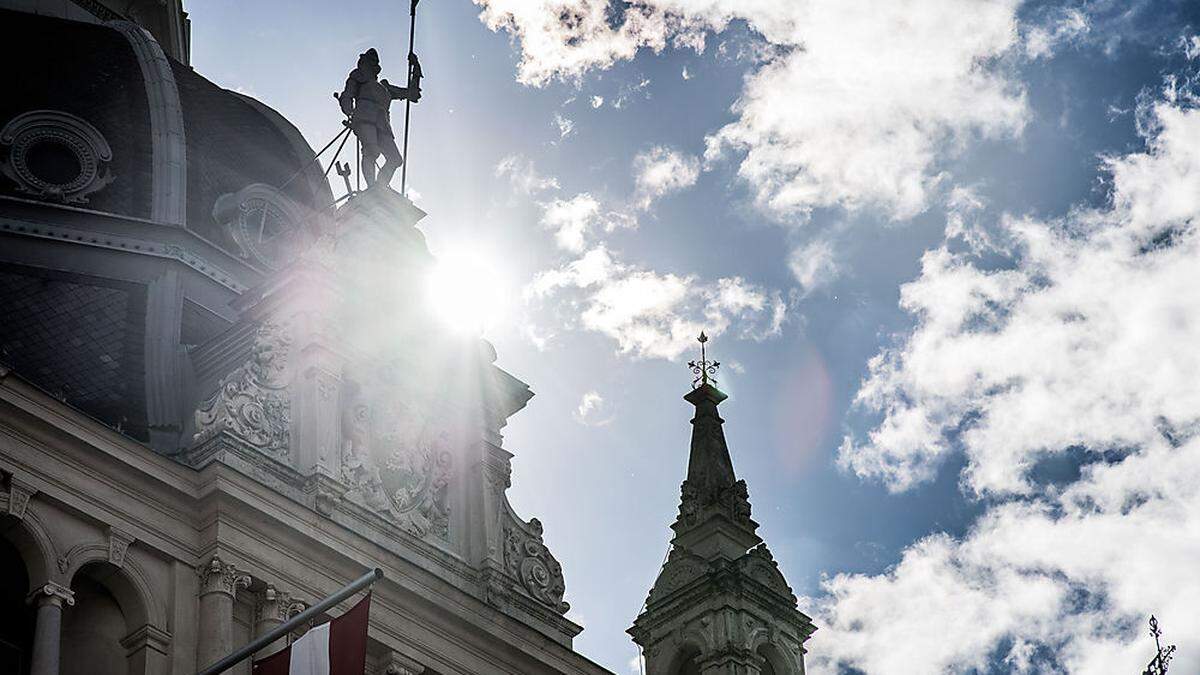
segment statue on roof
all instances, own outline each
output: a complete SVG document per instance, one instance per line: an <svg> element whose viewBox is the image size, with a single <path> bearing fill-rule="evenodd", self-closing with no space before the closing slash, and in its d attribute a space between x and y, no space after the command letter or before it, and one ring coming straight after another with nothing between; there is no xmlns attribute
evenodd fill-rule
<svg viewBox="0 0 1200 675"><path fill-rule="evenodd" d="M390 105L393 100L419 101L421 95L420 82L421 69L414 53L409 54L409 82L403 87L390 84L387 79L378 79L381 69L378 52L372 47L360 55L356 67L350 72L344 89L338 98L342 112L348 116L350 126L361 144L361 173L369 188L379 180L386 186L404 160L396 143L390 120ZM376 176L376 162L381 153L386 161Z"/></svg>

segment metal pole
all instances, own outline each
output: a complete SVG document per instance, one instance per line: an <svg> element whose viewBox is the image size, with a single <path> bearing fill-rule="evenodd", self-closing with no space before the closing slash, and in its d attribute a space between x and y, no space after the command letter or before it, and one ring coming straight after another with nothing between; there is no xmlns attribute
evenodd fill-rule
<svg viewBox="0 0 1200 675"><path fill-rule="evenodd" d="M407 197L406 188L406 182L407 168L409 163L408 148L409 128L411 109L411 99L406 99L405 125L404 130L402 159L403 161L401 169L402 173L402 185L401 194ZM411 0L410 11L410 45L409 54L410 58L414 53L415 35L415 16L417 5L420 0Z"/></svg>
<svg viewBox="0 0 1200 675"><path fill-rule="evenodd" d="M222 673L281 637L318 616L359 591L370 586L384 576L381 569L375 568L328 597L231 654L200 671L197 675L217 675Z"/></svg>

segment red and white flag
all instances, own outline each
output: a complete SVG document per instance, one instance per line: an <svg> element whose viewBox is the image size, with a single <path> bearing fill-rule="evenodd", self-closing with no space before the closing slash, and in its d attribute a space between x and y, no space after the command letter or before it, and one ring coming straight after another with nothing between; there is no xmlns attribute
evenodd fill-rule
<svg viewBox="0 0 1200 675"><path fill-rule="evenodd" d="M371 594L365 597L346 613L326 623L314 627L285 649L253 663L253 675L363 675L366 663L367 633Z"/></svg>

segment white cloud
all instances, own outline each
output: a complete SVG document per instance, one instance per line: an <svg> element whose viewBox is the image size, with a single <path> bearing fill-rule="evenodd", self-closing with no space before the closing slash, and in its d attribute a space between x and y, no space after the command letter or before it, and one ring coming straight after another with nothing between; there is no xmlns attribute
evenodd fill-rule
<svg viewBox="0 0 1200 675"><path fill-rule="evenodd" d="M739 175L750 184L761 207L782 216L802 215L819 206L877 207L900 219L923 211L942 174L941 156L958 152L971 138L1010 138L1020 133L1028 116L1025 94L1002 59L1020 46L1016 18L1017 0L932 0L900 3L869 0L798 0L794 2L737 2L730 0L646 0L626 6L620 25L610 24L608 0L475 0L488 27L517 36L523 51L517 79L537 86L556 78L577 78L590 69L606 68L644 48L657 51L671 45L702 50L706 31L722 31L733 19L744 19L768 46L734 108L737 119L708 138L707 158L713 161L731 151L739 155ZM621 94L613 106L625 105Z"/></svg>
<svg viewBox="0 0 1200 675"><path fill-rule="evenodd" d="M594 389L584 393L573 415L578 422L586 426L603 426L609 424L613 419L608 402Z"/></svg>
<svg viewBox="0 0 1200 675"><path fill-rule="evenodd" d="M588 193L580 193L569 199L555 199L541 204L542 210L541 223L543 227L554 232L556 242L560 248L576 253L582 252L597 232L612 232L618 229L633 229L637 227L637 219L630 214L613 211L605 211L597 199Z"/></svg>
<svg viewBox="0 0 1200 675"><path fill-rule="evenodd" d="M665 195L682 190L695 184L698 179L700 171L699 159L663 146L655 146L649 150L638 154L633 160L633 169L635 177L635 201L640 208L647 209L653 201Z"/></svg>
<svg viewBox="0 0 1200 675"><path fill-rule="evenodd" d="M557 113L554 116L554 122L559 132L560 139L564 139L570 135L574 129L574 121Z"/></svg>
<svg viewBox="0 0 1200 675"><path fill-rule="evenodd" d="M840 273L832 243L827 239L817 239L793 250L789 256L788 265L794 277L800 285L802 292L806 295L834 280Z"/></svg>
<svg viewBox="0 0 1200 675"><path fill-rule="evenodd" d="M603 106L605 100L603 96L595 95L590 98L590 104L593 109L597 109Z"/></svg>
<svg viewBox="0 0 1200 675"><path fill-rule="evenodd" d="M543 227L554 231L556 243L562 248L575 252L583 251L588 231L599 220L600 206L597 200L588 193L581 193L568 200L558 199L543 204L543 212L541 220Z"/></svg>
<svg viewBox="0 0 1200 675"><path fill-rule="evenodd" d="M693 79L686 65L682 70L681 75L682 79L687 80Z"/></svg>
<svg viewBox="0 0 1200 675"><path fill-rule="evenodd" d="M1091 30L1089 18L1080 8L1059 8L1056 16L1044 23L1030 27L1026 32L1024 43L1027 55L1032 58L1050 58L1059 46L1077 41Z"/></svg>
<svg viewBox="0 0 1200 675"><path fill-rule="evenodd" d="M512 189L516 193L528 196L551 190L559 189L559 181L555 177L541 175L536 169L532 160L519 154L513 154L502 159L495 168L495 176L508 178Z"/></svg>
<svg viewBox="0 0 1200 675"><path fill-rule="evenodd" d="M863 476L883 479L892 489L906 489L931 478L947 453L965 452L962 485L983 500L986 511L963 539L934 535L909 547L896 567L881 576L840 575L824 583L830 595L815 608L821 628L810 644L813 673L834 673L838 664L873 672L960 672L982 666L984 658L1002 658L1014 672L1139 673L1152 651L1143 622L1155 612L1170 636L1200 635L1200 586L1194 570L1200 555L1200 324L1200 190L1200 112L1161 102L1153 107L1146 151L1104 160L1112 179L1112 203L1100 209L1078 208L1059 221L1006 217L999 226L1014 243L1014 262L1001 270L945 248L927 253L920 278L902 288L902 305L920 319L910 336L874 359L856 400L883 417L866 439L848 438L841 452L842 464ZM1078 476L1049 483L1036 471L1040 461L1067 455L1083 464ZM1200 651L1180 652L1172 666L1184 672L1200 671Z"/></svg>
<svg viewBox="0 0 1200 675"><path fill-rule="evenodd" d="M525 289L526 300L535 303L551 302L569 314L563 323L603 334L616 341L619 352L636 357L674 359L693 347L696 336L702 329L714 338L728 332L742 339L762 340L779 335L787 316L787 305L778 291L769 291L738 277L721 278L711 282L703 282L693 275L664 274L617 260L602 244L560 267L539 273Z"/></svg>

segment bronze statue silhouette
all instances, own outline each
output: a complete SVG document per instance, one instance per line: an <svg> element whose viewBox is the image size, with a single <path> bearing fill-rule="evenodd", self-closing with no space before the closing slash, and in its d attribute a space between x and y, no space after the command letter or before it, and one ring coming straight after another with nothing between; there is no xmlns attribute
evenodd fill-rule
<svg viewBox="0 0 1200 675"><path fill-rule="evenodd" d="M387 186L394 174L404 161L395 139L390 122L390 105L392 100L407 100L414 103L420 100L420 66L414 54L409 55L409 86L402 87L390 84L387 79L378 79L381 69L377 51L372 47L360 55L356 67L350 72L344 89L338 98L341 109L350 119L350 127L360 141L362 151L360 171L369 188L378 181ZM376 176L376 161L381 153L386 161Z"/></svg>

